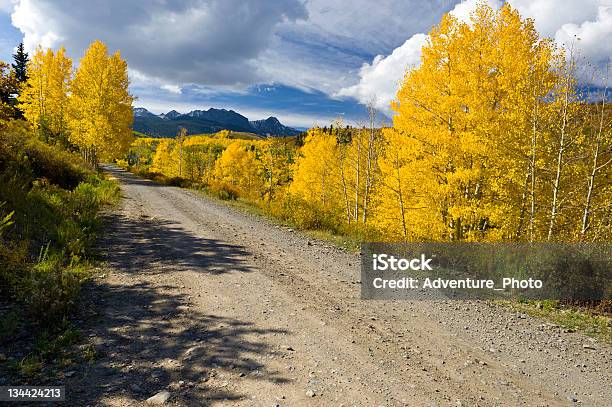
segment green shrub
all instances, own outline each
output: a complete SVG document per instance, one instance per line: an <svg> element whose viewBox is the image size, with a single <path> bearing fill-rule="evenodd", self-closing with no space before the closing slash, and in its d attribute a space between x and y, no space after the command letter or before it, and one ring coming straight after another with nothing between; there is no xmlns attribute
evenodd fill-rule
<svg viewBox="0 0 612 407"><path fill-rule="evenodd" d="M6 202L0 202L0 239L2 236L3 231L13 224L12 217L14 215L14 211L7 214L3 214L2 210L3 206L5 206Z"/></svg>
<svg viewBox="0 0 612 407"><path fill-rule="evenodd" d="M121 195L120 190L118 183L113 181L103 179L99 181L97 188L97 194L101 204L112 204L117 203ZM91 180L87 181L91 183Z"/></svg>
<svg viewBox="0 0 612 407"><path fill-rule="evenodd" d="M40 141L35 139L30 139L25 146L25 158L28 162L33 174L34 178L46 178L53 184L57 185L65 189L72 189L85 179L89 171L80 163L80 159L75 155L52 146L47 145Z"/></svg>
<svg viewBox="0 0 612 407"><path fill-rule="evenodd" d="M21 282L29 269L27 247L27 243L23 241L19 242L4 242L0 237L0 296L3 298L14 298L18 293Z"/></svg>
<svg viewBox="0 0 612 407"><path fill-rule="evenodd" d="M73 206L74 213L81 218L88 219L94 218L101 203L100 197L98 194L98 188L90 183L80 183L72 192L72 196L70 201Z"/></svg>
<svg viewBox="0 0 612 407"><path fill-rule="evenodd" d="M98 224L97 213L103 204L116 202L119 197L119 188L116 183L104 179L83 163L78 155L54 146L43 143L20 121L12 121L0 130L0 202L7 202L0 205L0 295L17 309L22 308L31 317L31 321L40 324L53 324L67 316L78 298L80 282L83 277L82 268L90 254Z"/></svg>
<svg viewBox="0 0 612 407"><path fill-rule="evenodd" d="M80 278L79 273L73 270L64 268L59 261L54 259L43 261L35 265L23 283L23 289L24 296L23 301L27 306L28 311L35 321L42 325L52 325L66 317L75 305L80 291Z"/></svg>

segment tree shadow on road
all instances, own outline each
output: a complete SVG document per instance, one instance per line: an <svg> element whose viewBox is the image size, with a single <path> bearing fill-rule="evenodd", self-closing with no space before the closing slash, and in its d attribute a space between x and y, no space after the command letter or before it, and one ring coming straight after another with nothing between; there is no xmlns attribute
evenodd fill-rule
<svg viewBox="0 0 612 407"><path fill-rule="evenodd" d="M190 297L180 287L169 285L168 280L158 283L155 273L171 273L186 270L217 275L234 272L247 272L252 270L245 262L249 254L242 247L196 236L170 222L143 217L131 218L122 214L107 215L105 232L98 243L102 260L116 276L113 281L126 281L112 284L97 279L83 286L81 320L86 320L83 330L95 350L93 360L76 368L76 372L65 380L68 405L105 405L112 399L119 400L119 404L136 404L163 390L169 390L174 400L183 405L207 405L217 400L238 400L247 396L237 391L235 384L245 380L284 383L291 381L287 376L266 366L262 361L281 356L283 351L272 347L270 337L290 333L282 329L263 329L249 322L199 311L189 306Z"/></svg>
<svg viewBox="0 0 612 407"><path fill-rule="evenodd" d="M248 272L253 270L245 261L250 254L242 246L229 244L215 239L208 239L196 236L170 221L145 217L129 218L122 214L109 214L104 221L108 224L107 231L100 240L99 247L104 248L100 254L103 259L109 266L130 272L147 273L150 266L172 267L174 271L189 270L202 273L219 274L230 272Z"/></svg>
<svg viewBox="0 0 612 407"><path fill-rule="evenodd" d="M93 316L89 322L90 328L86 329L97 355L89 365L81 366L75 375L65 381L68 405L98 405L108 398L118 398L130 402L142 401L162 390L168 389L175 400L187 405L205 405L216 400L237 400L246 396L232 390L232 384L242 380L263 380L286 384L290 380L278 371L270 370L261 362L262 356L280 356L279 352L266 343L266 336L289 333L281 329L261 329L248 322L198 312L186 306L188 300L186 295L176 293L176 287L138 283L127 285L92 284L84 288L84 299Z"/></svg>

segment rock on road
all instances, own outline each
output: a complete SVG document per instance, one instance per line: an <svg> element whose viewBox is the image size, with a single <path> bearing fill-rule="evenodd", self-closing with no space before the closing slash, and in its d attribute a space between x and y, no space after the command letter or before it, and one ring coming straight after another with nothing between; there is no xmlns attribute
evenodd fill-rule
<svg viewBox="0 0 612 407"><path fill-rule="evenodd" d="M612 398L611 347L576 333L568 333L553 325L485 302L445 301L364 301L359 299L359 257L257 217L239 212L189 190L155 184L112 166L103 167L120 182L124 199L108 216L106 229L98 244L106 275L84 293L94 302L99 316L84 329L98 355L90 365L81 367L65 382L69 405L145 406L150 397L167 405L272 406L544 406L568 405L606 406Z"/></svg>

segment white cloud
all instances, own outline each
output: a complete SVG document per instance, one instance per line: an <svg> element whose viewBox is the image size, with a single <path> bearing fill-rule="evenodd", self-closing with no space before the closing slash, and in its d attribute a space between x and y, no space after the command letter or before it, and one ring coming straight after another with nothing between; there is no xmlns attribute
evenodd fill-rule
<svg viewBox="0 0 612 407"><path fill-rule="evenodd" d="M11 13L14 7L14 4L16 0L0 0L0 12Z"/></svg>
<svg viewBox="0 0 612 407"><path fill-rule="evenodd" d="M46 8L42 7L38 10L32 0L23 0L13 2L14 8L11 17L13 25L18 28L24 35L24 46L26 50L31 52L35 50L37 46L47 48L55 46L64 39L58 35L58 30L52 20L46 17Z"/></svg>
<svg viewBox="0 0 612 407"><path fill-rule="evenodd" d="M301 54L295 55L295 50L288 50L284 52L271 48L264 52L258 60L258 76L265 79L265 83L278 83L294 87L307 92L318 90L328 94L333 93L342 87L350 85L354 80L357 69L352 69L343 64L336 63L330 58L318 63L312 60L308 60L309 56Z"/></svg>
<svg viewBox="0 0 612 407"><path fill-rule="evenodd" d="M598 68L598 72L595 76L593 85L602 86L606 83L604 76L606 70L606 66L612 63L612 6L599 6L596 18L592 20L583 22L579 24L572 23L564 24L555 34L555 39L559 44L563 44L567 47L575 39L575 46L579 58L583 58ZM584 81L589 81L591 77L591 72L584 71L582 73Z"/></svg>
<svg viewBox="0 0 612 407"><path fill-rule="evenodd" d="M359 72L360 80L358 84L342 89L338 92L337 96L351 96L364 103L368 102L374 97L376 108L385 112L389 112L389 103L394 98L399 84L408 69L412 66L418 65L420 61L421 49L427 42L428 36L424 34L416 34L409 39L401 46L395 49L389 56L385 57L381 55L376 56L371 64L364 64Z"/></svg>
<svg viewBox="0 0 612 407"><path fill-rule="evenodd" d="M568 49L573 46L580 65L584 66L585 61L600 70L593 78L593 73L588 69L584 69L579 72L580 79L584 82L601 87L604 83L603 75L606 65L612 63L612 2L605 0L511 0L511 4L525 17L533 18L537 29L542 35L553 38L559 45Z"/></svg>
<svg viewBox="0 0 612 407"><path fill-rule="evenodd" d="M543 35L554 39L559 45L568 49L573 48L581 66L589 64L599 70L594 77L591 68L579 70L579 77L582 82L601 87L605 82L604 74L607 66L612 60L612 2L605 0L511 0L510 4L518 10L523 17L533 18L537 29Z"/></svg>
<svg viewBox="0 0 612 407"><path fill-rule="evenodd" d="M592 20L597 14L599 5L604 2L597 0L511 0L510 4L517 9L522 16L534 19L536 27L541 34L548 37L554 37L558 29L566 24L579 24L585 21Z"/></svg>
<svg viewBox="0 0 612 407"><path fill-rule="evenodd" d="M268 78L270 82L280 83L309 91L314 89L332 95L341 89L353 85L363 63L377 54L390 52L413 34L429 29L443 14L452 8L453 0L379 0L375 2L368 0L310 0L306 3L309 19L296 22L286 22L279 25L274 41L258 60L258 67L261 77Z"/></svg>
<svg viewBox="0 0 612 407"><path fill-rule="evenodd" d="M534 18L537 29L542 35L552 37L562 46L567 46L574 41L580 56L600 67L610 62L612 57L612 5L606 5L606 0L509 0L510 4L520 12L522 17ZM390 103L395 96L399 82L401 81L408 67L416 65L420 62L421 49L428 37L423 34L415 34L388 56L379 55L374 58L372 63L363 65L359 72L359 83L346 87L337 92L337 96L350 96L365 104L375 96L378 109L390 114ZM450 13L462 21L469 21L470 14L482 0L465 0L455 6ZM503 3L499 0L487 0L490 6L497 9ZM581 38L576 42L574 38Z"/></svg>
<svg viewBox="0 0 612 407"><path fill-rule="evenodd" d="M502 0L464 0L456 5L450 13L456 18L461 21L468 23L470 23L471 19L471 13L476 9L478 5L484 3L495 9L500 8L502 4Z"/></svg>
<svg viewBox="0 0 612 407"><path fill-rule="evenodd" d="M389 104L395 97L400 82L403 78L407 70L419 65L422 47L428 42L428 35L421 33L413 35L400 46L394 49L389 56L377 55L370 64L364 64L359 71L359 83L342 89L335 96L350 96L364 104L374 99L376 108L387 114L391 113ZM462 21L468 21L470 14L482 0L467 0L457 5L449 12ZM499 7L499 0L491 0L487 2L493 7Z"/></svg>
<svg viewBox="0 0 612 407"><path fill-rule="evenodd" d="M182 89L179 85L155 78L150 77L132 68L128 68L128 72L131 86L132 90L137 89L135 90L146 88L161 89L167 92L175 94L182 94Z"/></svg>
<svg viewBox="0 0 612 407"><path fill-rule="evenodd" d="M189 83L241 87L247 86L259 80L256 59L268 46L278 25L287 20L294 21L308 16L301 0L282 0L271 2L264 0L255 0L247 2L240 0L185 0L145 2L132 2L121 0L75 2L70 0L20 0L15 4L11 23L24 33L24 44L30 52L39 44L45 47L56 47L63 44L76 57L95 39L101 39L113 50L120 49L132 69L136 70L145 76L167 82L184 84Z"/></svg>
<svg viewBox="0 0 612 407"><path fill-rule="evenodd" d="M161 86L161 89L165 90L171 93L177 94L181 94L182 92L181 86L169 84L165 84Z"/></svg>

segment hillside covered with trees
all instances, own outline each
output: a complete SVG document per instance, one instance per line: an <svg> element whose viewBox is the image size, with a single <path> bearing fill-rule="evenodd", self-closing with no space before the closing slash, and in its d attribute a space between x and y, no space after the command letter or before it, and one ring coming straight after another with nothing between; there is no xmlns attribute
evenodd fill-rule
<svg viewBox="0 0 612 407"><path fill-rule="evenodd" d="M605 91L595 103L588 102L577 86L578 59L537 34L532 20L525 20L507 4L497 12L483 4L474 12L471 25L448 15L431 31L429 43L424 47L420 67L407 71L393 105L393 127L379 129L374 127L376 111L370 109L370 125L351 129L339 122L330 128L313 128L295 140L231 141L219 136L158 140L140 139L132 147L128 163L141 171L155 172L209 188L224 197L248 199L279 216L307 228L318 228L388 241L609 241L611 234L611 158L610 114Z"/></svg>

